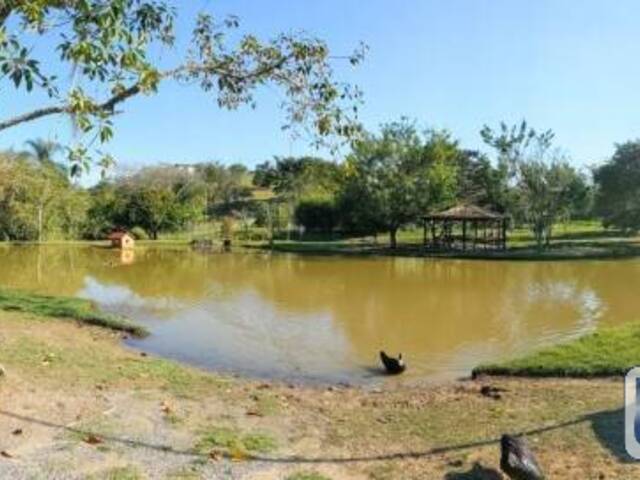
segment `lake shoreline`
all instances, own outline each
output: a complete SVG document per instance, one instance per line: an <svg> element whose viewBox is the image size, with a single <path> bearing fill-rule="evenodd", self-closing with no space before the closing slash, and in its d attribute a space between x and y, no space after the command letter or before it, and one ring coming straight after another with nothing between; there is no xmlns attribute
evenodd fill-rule
<svg viewBox="0 0 640 480"><path fill-rule="evenodd" d="M617 428L623 399L619 378L584 380L481 378L474 381L453 381L434 386L408 386L394 378L380 388L293 385L217 375L131 350L120 344L121 334L92 326L82 326L17 312L0 312L0 338L4 338L0 359L6 373L0 379L3 401L0 423L2 430L22 432L5 438L2 447L10 458L0 461L0 475L21 479L20 471L47 476L69 471L77 475L131 473L129 478L164 477L190 474L187 478L214 477L228 470L244 478L281 479L302 472L316 472L330 479L433 478L472 473L479 463L484 470L498 469L499 455L497 440L503 432L526 432L550 478L560 477L568 471L585 479L603 472L608 479L638 475L640 466L620 461L617 456L620 448L605 432ZM486 384L501 391L498 399L483 395L481 390ZM576 441L580 444L581 458L575 457Z"/></svg>
<svg viewBox="0 0 640 480"><path fill-rule="evenodd" d="M561 261L584 260L608 260L640 258L640 244L635 237L631 239L600 240L593 242L557 242L548 248L541 250L528 246L513 246L504 251L497 250L455 251L429 251L417 244L402 244L394 249L382 244L357 242L329 241L276 241L272 246L267 242L236 242L229 251L225 250L220 242L209 249L193 249L203 254L221 254L232 253L236 254L271 253L294 254L302 256L316 256L362 258L380 257L385 258L412 258L495 261ZM43 243L33 242L0 242L0 247L55 247L63 246L111 249L109 243L104 241L48 241ZM146 240L137 242L137 249L154 248L191 248L191 242L186 240L162 240Z"/></svg>

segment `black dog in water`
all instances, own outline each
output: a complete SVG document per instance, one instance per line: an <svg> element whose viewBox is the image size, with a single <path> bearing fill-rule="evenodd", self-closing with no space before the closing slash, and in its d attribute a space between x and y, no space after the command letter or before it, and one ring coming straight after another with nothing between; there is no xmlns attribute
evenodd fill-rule
<svg viewBox="0 0 640 480"><path fill-rule="evenodd" d="M380 358L383 365L385 369L388 374L399 374L405 371L406 367L401 352L397 358L389 357L384 351L380 351Z"/></svg>

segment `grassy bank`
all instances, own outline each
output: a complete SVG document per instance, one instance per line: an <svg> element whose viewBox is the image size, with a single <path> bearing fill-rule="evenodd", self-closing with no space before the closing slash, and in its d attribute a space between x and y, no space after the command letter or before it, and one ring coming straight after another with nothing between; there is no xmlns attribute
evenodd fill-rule
<svg viewBox="0 0 640 480"><path fill-rule="evenodd" d="M149 332L144 328L121 316L101 312L90 301L76 298L41 295L15 290L0 289L0 310L25 312L45 317L72 319L82 323L124 332L139 336L145 336Z"/></svg>
<svg viewBox="0 0 640 480"><path fill-rule="evenodd" d="M369 237L334 239L322 239L317 237L312 240L299 239L289 240L276 240L272 246L262 242L238 242L245 247L289 253L323 255L363 255L413 257L425 256L447 258L504 260L563 260L631 258L640 256L640 238L617 231L604 229L597 221L573 221L556 227L551 245L541 251L537 249L531 232L523 228L514 229L509 234L509 242L507 251L480 250L472 251L434 252L424 251L422 244L422 230L418 228L406 229L399 232L397 249L389 249L386 235L381 235L376 239Z"/></svg>
<svg viewBox="0 0 640 480"><path fill-rule="evenodd" d="M388 247L388 235L381 234L376 238L371 236L355 237L341 237L336 235L309 234L299 238L295 234L288 241L283 234L271 244L265 240L248 240L252 235L238 234L233 241L234 252L251 251L269 251L300 254L325 255L424 257L500 260L565 260L629 258L640 257L640 237L627 235L623 232L604 229L598 221L572 221L556 226L551 244L548 248L538 250L531 232L525 228L518 228L510 231L507 251L482 250L462 252L430 252L423 249L421 228L405 228L398 233L398 246L395 250ZM193 239L212 238L215 243L214 252L222 249L218 229L196 228L192 230L162 234L158 240L140 240L135 244L139 247L187 247ZM53 241L44 243L48 245L91 245L108 246L107 242ZM35 245L35 243L21 243L25 245Z"/></svg>
<svg viewBox="0 0 640 480"><path fill-rule="evenodd" d="M356 256L423 257L461 259L537 261L620 259L640 257L640 243L635 240L615 241L604 240L587 242L557 242L550 247L541 251L533 247L522 246L518 247L510 247L505 251L480 250L476 251L429 252L424 250L421 245L402 244L393 250L384 245L371 243L329 242L302 242L291 241L275 242L273 246L266 244L242 244L245 249L255 249L285 253L321 255Z"/></svg>
<svg viewBox="0 0 640 480"><path fill-rule="evenodd" d="M616 327L602 328L595 332L571 342L547 348L521 358L498 363L481 365L474 369L473 375L499 375L541 377L599 377L624 375L629 369L640 364L640 322Z"/></svg>
<svg viewBox="0 0 640 480"><path fill-rule="evenodd" d="M172 479L241 478L249 480L345 480L498 479L499 437L503 432L525 432L549 478L638 478L640 467L625 457L621 426L623 401L619 382L608 379L491 379L490 385L502 389L500 400L484 397L480 388L488 382L459 382L437 386L411 386L391 378L385 387L373 389L304 387L221 377L121 347L115 334L97 327L80 328L72 322L39 321L33 314L0 311L0 361L6 372L0 381L3 396L0 411L0 430L15 433L4 435L0 477L20 480L30 478L89 478Z"/></svg>

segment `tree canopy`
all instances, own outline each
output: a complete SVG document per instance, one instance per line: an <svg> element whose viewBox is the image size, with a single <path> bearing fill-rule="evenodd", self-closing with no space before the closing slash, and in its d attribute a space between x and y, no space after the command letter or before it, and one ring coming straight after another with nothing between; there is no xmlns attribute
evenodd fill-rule
<svg viewBox="0 0 640 480"><path fill-rule="evenodd" d="M456 170L455 158L458 153L457 144L449 139L447 133L431 131L423 135L418 132L414 124L405 119L382 126L380 135L370 134L354 144L353 152L346 159L346 175L345 186L340 199L341 210L345 212L345 224L356 230L373 232L384 231L389 232L391 248L396 248L398 229L410 222L415 222L421 215L454 201L456 185Z"/></svg>
<svg viewBox="0 0 640 480"><path fill-rule="evenodd" d="M629 231L637 231L640 227L640 141L636 140L617 145L615 152L610 160L598 168L594 170L594 179L597 189L595 210L603 219L605 226L612 226Z"/></svg>
<svg viewBox="0 0 640 480"><path fill-rule="evenodd" d="M501 188L506 194L500 197L506 201L506 208L516 219L525 222L531 229L539 249L549 245L554 225L560 220L569 217L572 212L572 204L582 187L586 188L584 178L553 147L554 133L550 130L539 132L523 121L519 124L510 127L501 122L499 129L494 130L485 125L481 131L481 135L486 144L493 147L497 154L497 171L503 184Z"/></svg>
<svg viewBox="0 0 640 480"><path fill-rule="evenodd" d="M8 81L14 89L30 92L40 90L46 93L50 103L8 118L0 119L0 132L24 123L55 115L69 115L82 135L68 150L72 174L76 175L89 166L94 154L100 150L93 145L109 143L114 133L112 119L126 101L135 96L155 94L161 82L172 80L195 85L212 96L220 108L232 110L244 105L255 106L255 93L261 86L270 85L283 93L284 127L296 135L307 132L315 145L326 144L332 139L351 140L358 132L357 113L362 94L358 88L335 79L332 63L341 60L356 65L363 59L365 46L345 56L333 56L325 42L309 35L284 33L263 41L251 33L237 34L239 19L235 17L219 18L208 12L202 12L195 18L188 50L176 52L180 60L174 65L164 69L153 53L159 47L176 49L174 22L179 11L177 2L158 0L5 0L0 3L0 85L5 92ZM34 54L43 51L51 58L58 54L60 66L67 66L71 80L56 75L47 69L48 64ZM106 168L114 162L110 155L102 154L97 163Z"/></svg>

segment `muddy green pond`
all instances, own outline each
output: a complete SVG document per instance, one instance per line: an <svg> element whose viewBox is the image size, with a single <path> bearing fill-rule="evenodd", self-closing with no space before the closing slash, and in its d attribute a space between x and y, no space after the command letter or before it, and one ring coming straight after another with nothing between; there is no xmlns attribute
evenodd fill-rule
<svg viewBox="0 0 640 480"><path fill-rule="evenodd" d="M532 262L476 261L437 259L328 257L254 253L198 253L186 248L139 248L128 253L97 247L0 247L0 286L89 298L108 311L121 313L147 326L152 333L147 339L126 341L132 346L154 354L219 371L291 381L348 382L359 383L377 380L378 351L403 352L410 366L402 381L446 379L464 375L478 363L517 355L589 332L601 324L614 324L638 320L640 260Z"/></svg>

